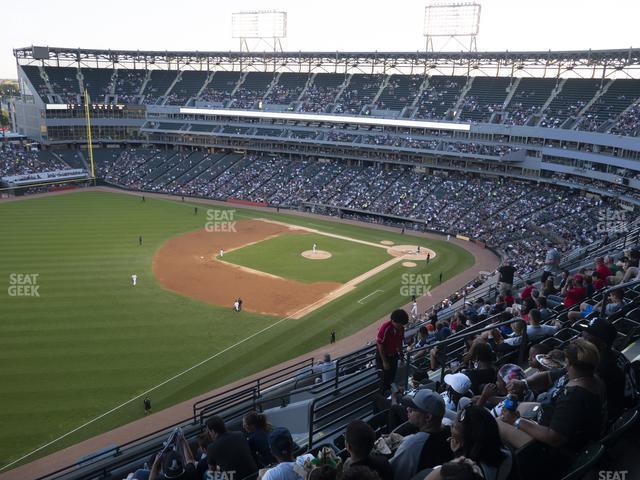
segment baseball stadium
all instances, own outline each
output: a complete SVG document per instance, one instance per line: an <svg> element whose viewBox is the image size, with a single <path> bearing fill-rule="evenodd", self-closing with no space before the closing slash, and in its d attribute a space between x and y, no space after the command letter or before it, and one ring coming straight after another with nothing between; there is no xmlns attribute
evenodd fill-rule
<svg viewBox="0 0 640 480"><path fill-rule="evenodd" d="M283 10L233 13L234 38L241 39L238 51L175 51L34 46L13 48L18 93L0 99L10 124L0 137L0 279L7 284L0 291L0 480L311 479L431 480L640 479L640 69L640 48L496 52L476 49L481 7L479 2L424 4L426 49L416 52L288 51L282 48L288 18ZM464 51L436 51L433 44L442 38L464 38ZM255 39L270 43L268 52L249 48Z"/></svg>

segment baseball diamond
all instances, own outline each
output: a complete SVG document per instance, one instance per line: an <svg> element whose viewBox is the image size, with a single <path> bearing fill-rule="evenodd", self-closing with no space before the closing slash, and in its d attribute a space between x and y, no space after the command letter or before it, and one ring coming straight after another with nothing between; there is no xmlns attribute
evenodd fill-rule
<svg viewBox="0 0 640 480"><path fill-rule="evenodd" d="M531 480L640 479L640 89L639 0L530 1L281 2L277 10L252 0L208 2L34 2L3 3L0 49L0 480Z"/></svg>
<svg viewBox="0 0 640 480"><path fill-rule="evenodd" d="M86 191L0 203L0 222L12 225L11 233L0 236L0 250L6 253L0 268L0 278L8 278L12 272L38 273L39 297L10 297L5 289L1 297L6 320L0 324L0 340L6 361L21 365L20 371L0 371L7 407L14 414L4 419L0 440L1 463L5 463L69 431L209 356L284 318L289 318L251 341L251 347L245 343L152 392L154 409L161 409L322 345L327 332L335 329L341 339L362 328L391 309L411 300L400 293L403 256L394 256L380 241L391 238L399 245L400 235L358 226L271 212L159 199L147 196L144 203L138 197L103 191ZM433 262L412 269L420 272L443 271L447 279L472 266L474 258L461 247L443 241L414 237L414 244L433 250ZM137 418L140 413L132 402L40 452L55 450ZM234 211L236 232L207 231L207 210ZM333 255L325 261L309 261L300 255L315 242ZM43 409L39 399L51 397L54 384L58 401L74 407L60 412L54 403ZM48 424L48 435L30 435L25 425L31 424ZM233 317L232 306L237 296L243 299L242 313ZM269 355L250 356L258 343L271 351ZM130 276L137 275L137 285L133 289ZM299 340L281 344L280 337ZM36 221L26 212L39 211ZM170 348L175 355L157 355ZM144 245L139 246L138 235L144 234ZM364 303L357 301L375 291ZM218 259L221 247L225 257Z"/></svg>

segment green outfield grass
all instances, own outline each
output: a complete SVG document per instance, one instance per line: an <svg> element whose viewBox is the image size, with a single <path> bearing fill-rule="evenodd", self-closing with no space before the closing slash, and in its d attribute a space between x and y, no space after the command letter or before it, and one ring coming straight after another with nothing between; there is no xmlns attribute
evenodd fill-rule
<svg viewBox="0 0 640 480"><path fill-rule="evenodd" d="M243 312L240 319L226 308L212 306L164 290L154 278L150 264L154 253L166 239L205 226L207 206L201 205L197 216L193 204L148 198L144 201L129 195L90 191L0 204L0 251L1 313L0 326L0 467L115 408L114 412L38 452L28 461L143 416L142 401L125 402L218 352L228 351L151 393L154 412L328 343L330 330L335 329L340 339L361 329L409 300L402 292L402 274L409 270L396 265L368 280L353 291L300 320L287 320L245 342L241 341L276 322L279 318ZM433 241L362 227L284 214L234 209L236 219L265 217L377 243L384 239L402 243L421 243L436 251L438 256L429 263L423 262L410 273L443 274L444 281L474 264L471 254L445 241ZM10 296L11 282L26 280L17 274L35 274L39 296ZM139 285L132 288L130 275L138 274ZM325 236L317 242L324 250L328 240ZM141 234L145 243L137 245Z"/></svg>
<svg viewBox="0 0 640 480"><path fill-rule="evenodd" d="M314 233L296 234L285 234L280 235L239 249L224 255L225 261L248 267L285 278L296 280L307 283L320 282L324 281L344 283L373 268L393 258L384 249ZM302 257L301 252L311 249L315 242L318 249L330 252L332 257L325 260L313 260Z"/></svg>

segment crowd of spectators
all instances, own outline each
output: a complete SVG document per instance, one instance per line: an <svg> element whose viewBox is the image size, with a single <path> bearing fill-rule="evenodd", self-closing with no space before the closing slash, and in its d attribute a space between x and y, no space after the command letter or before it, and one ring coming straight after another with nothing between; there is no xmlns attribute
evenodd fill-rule
<svg viewBox="0 0 640 480"><path fill-rule="evenodd" d="M230 92L217 90L210 88L211 87L206 87L200 98L203 102L208 102L223 103L229 101L231 97Z"/></svg>
<svg viewBox="0 0 640 480"><path fill-rule="evenodd" d="M148 159L160 153L160 150L123 150L119 157L113 162L109 162L102 164L98 164L98 172L107 181L134 189L139 189L144 185L141 180L143 176L151 171L145 164Z"/></svg>
<svg viewBox="0 0 640 480"><path fill-rule="evenodd" d="M640 136L640 104L636 104L628 110L619 116L614 126L610 129L609 133L619 135Z"/></svg>
<svg viewBox="0 0 640 480"><path fill-rule="evenodd" d="M332 105L339 91L339 87L335 87L311 84L306 90L301 100L300 112L319 113L326 112L328 108Z"/></svg>
<svg viewBox="0 0 640 480"><path fill-rule="evenodd" d="M346 77L340 73L333 78L329 75L318 82L313 81L307 86L309 75L300 72L300 78L286 77L282 84L274 84L264 99L267 104L289 105L291 109L304 112L347 114L351 115L370 114L372 110L385 110L384 100L373 101L384 82L383 75L367 75L365 79L353 80L343 88ZM400 111L405 107L415 107L404 114L425 119L441 119L454 116L453 108L458 102L467 78L436 76L430 77L422 91L417 87L424 82L422 77L413 75L406 88L401 89L405 94L395 97L395 88L401 81L393 76L385 89L389 91L388 98L402 103L394 107ZM522 126L534 115L541 115L538 127L560 128L568 118L578 115L589 99L571 99L541 110L548 97L538 94L534 89L517 93L507 106L507 114L494 118L495 122ZM607 116L606 108L597 115L589 112L567 127L590 131L599 131L601 127L613 134L637 136L640 132L640 108L637 104L619 115L612 113ZM129 104L155 104L161 100L161 93L154 90L153 85L147 87L143 98L140 93L147 74L147 70L133 70L119 69L107 87L108 92L113 90L118 102ZM255 89L250 86L238 88L233 96L231 95L240 77L235 77L215 88L209 84L197 100L206 103L220 103L231 108L254 109L266 94L266 88ZM49 85L62 102L76 103L80 96L77 77L71 72L51 70ZM494 112L502 113L503 105L482 100L478 95L468 94L462 99L459 110L466 116L488 120ZM180 104L189 100L174 93L161 101L168 104ZM636 99L623 95L618 100L632 102ZM103 74L109 77L110 71Z"/></svg>
<svg viewBox="0 0 640 480"><path fill-rule="evenodd" d="M118 96L117 101L123 104L135 104L139 103L140 98L139 94L146 78L146 71L119 69L117 75L116 85L114 91Z"/></svg>
<svg viewBox="0 0 640 480"><path fill-rule="evenodd" d="M231 104L231 108L242 109L251 109L256 108L258 101L261 100L264 95L265 91L259 91L248 89L239 89L234 96L233 103Z"/></svg>
<svg viewBox="0 0 640 480"><path fill-rule="evenodd" d="M534 96L536 92L528 92L520 98L513 98L509 105L509 113L504 119L503 123L512 125L523 126L531 116L540 112L542 105L525 105L521 100L526 99L527 95Z"/></svg>
<svg viewBox="0 0 640 480"><path fill-rule="evenodd" d="M418 99L416 118L420 118L433 119L442 118L449 109L454 107L457 98L464 82L459 76L458 78L447 80L443 83L439 82L430 82L428 86L423 92L419 100Z"/></svg>
<svg viewBox="0 0 640 480"><path fill-rule="evenodd" d="M360 114L364 106L371 104L381 85L380 77L370 76L370 80L362 82L358 82L357 85L351 88L347 87L340 96L334 108L333 113L341 114L356 115Z"/></svg>
<svg viewBox="0 0 640 480"><path fill-rule="evenodd" d="M446 150L448 151L466 153L478 155L501 156L514 150L511 146L505 145L489 145L473 143L459 142L451 143L446 144Z"/></svg>
<svg viewBox="0 0 640 480"><path fill-rule="evenodd" d="M552 178L559 180L570 182L570 183L582 185L586 187L595 188L605 192L614 192L621 196L626 196L638 199L640 199L640 194L636 190L627 188L623 185L607 182L588 177L583 177L571 176L564 174L554 173ZM627 178L634 178L636 176L625 173L623 176Z"/></svg>
<svg viewBox="0 0 640 480"><path fill-rule="evenodd" d="M9 176L22 175L56 171L68 169L70 167L53 155L46 155L40 151L33 151L27 147L4 145L0 147L0 178Z"/></svg>
<svg viewBox="0 0 640 480"><path fill-rule="evenodd" d="M271 89L265 99L266 103L281 105L287 105L296 100L300 95L304 87L303 85L290 86L286 85L276 84Z"/></svg>
<svg viewBox="0 0 640 480"><path fill-rule="evenodd" d="M519 150L518 149L507 145L493 145L481 144L473 142L459 142L447 141L447 139L419 139L407 134L406 136L397 135L393 136L388 134L372 135L360 135L344 132L329 132L322 135L322 140L337 142L348 143L360 142L365 144L389 147L398 147L413 148L421 150L441 150L445 152L453 152L500 157L510 152ZM310 138L307 132L303 135L294 130L289 133L292 138ZM318 132L313 136L317 138Z"/></svg>
<svg viewBox="0 0 640 480"><path fill-rule="evenodd" d="M484 118L488 120L494 112L502 112L503 103L495 104L497 103L485 103L476 95L467 95L464 99L461 108L464 111L465 115L473 116L475 118Z"/></svg>
<svg viewBox="0 0 640 480"><path fill-rule="evenodd" d="M459 234L482 240L489 245L502 250L517 263L517 267L524 273L537 270L547 242L552 241L563 251L589 245L603 238L602 213L621 211L616 201L605 197L588 196L576 191L551 185L449 172L422 173L400 168L384 169L379 166L356 166L337 161L315 162L266 156L251 155L215 174L213 178L189 178L189 184L181 181L180 170L165 182L154 184L152 180L176 165L176 157L168 164L157 152L128 150L114 163L104 165L100 171L107 180L132 188L147 188L153 184L154 190L183 195L195 195L225 200L230 197L296 208L306 205L331 209L353 209L370 218L374 215L388 215L417 222L425 228L443 233Z"/></svg>
<svg viewBox="0 0 640 480"><path fill-rule="evenodd" d="M407 333L410 317L404 309L395 310L379 327L375 343L375 359L363 368L376 368L380 391L372 398L376 421L346 420L336 440L326 439L323 445L310 450L304 447L305 433L293 434L286 426L270 424L269 414L250 411L244 415L241 422L226 423L219 415L207 418L201 434L189 444L178 428L143 468L131 473L126 480L182 479L247 478L270 480L437 480L505 480L521 477L523 467L532 478L561 478L579 464L579 455L611 433L622 416L637 407L640 396L636 374L630 362L619 349L619 335L614 316L637 304L636 293L617 288L610 293L606 313L594 299L605 288L639 275L640 251L630 250L617 260L599 257L575 273L559 271L556 253L547 252L548 275L527 282L520 291L512 290L517 269L508 263L500 268L500 290L495 297L481 297L465 303L452 317L444 314L454 300L446 299L440 307L432 309L414 334ZM341 374L337 363L329 355L308 373L317 377L317 382L331 382ZM558 314L548 307L557 296L566 308L579 305L579 309ZM400 365L406 364L408 379L406 390L398 381ZM444 341L463 343L461 350L454 353L442 346ZM572 325L572 337L561 341L558 331ZM443 368L446 373L436 382L429 373ZM531 459L521 453L526 447L537 453Z"/></svg>

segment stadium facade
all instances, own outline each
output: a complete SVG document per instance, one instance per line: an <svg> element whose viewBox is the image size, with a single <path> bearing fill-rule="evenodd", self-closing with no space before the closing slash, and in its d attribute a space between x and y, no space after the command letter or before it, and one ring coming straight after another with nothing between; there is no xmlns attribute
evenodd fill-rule
<svg viewBox="0 0 640 480"><path fill-rule="evenodd" d="M390 53L309 52L302 53L152 52L31 47L14 50L22 96L11 108L16 130L49 147L85 147L84 90L88 90L94 146L155 145L193 149L262 152L318 158L336 158L360 164L389 163L428 172L433 169L518 178L556 184L604 196L616 197L630 208L640 202L635 193L640 187L640 49L550 52Z"/></svg>

